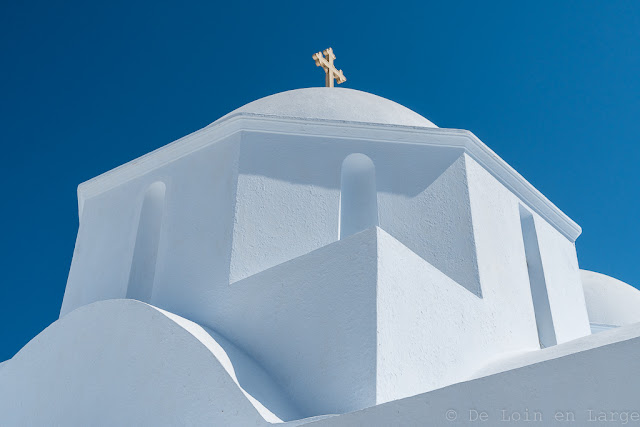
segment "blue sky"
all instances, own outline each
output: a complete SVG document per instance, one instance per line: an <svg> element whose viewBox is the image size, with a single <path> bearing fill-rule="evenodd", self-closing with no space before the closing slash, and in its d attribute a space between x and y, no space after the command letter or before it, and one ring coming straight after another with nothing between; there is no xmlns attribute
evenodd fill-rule
<svg viewBox="0 0 640 427"><path fill-rule="evenodd" d="M640 2L597 1L475 2L365 2L360 3L292 2L143 2L131 1L88 2L4 1L0 6L0 123L4 162L0 171L3 184L0 215L4 228L0 247L3 276L0 288L0 361L9 358L58 316L78 227L76 185L200 128L247 102L276 92L324 84L324 76L310 55L331 45L348 80L344 86L377 94L405 105L443 127L470 129L561 209L584 228L577 244L580 267L606 273L634 285L640 285L640 242L638 187L640 92Z"/></svg>

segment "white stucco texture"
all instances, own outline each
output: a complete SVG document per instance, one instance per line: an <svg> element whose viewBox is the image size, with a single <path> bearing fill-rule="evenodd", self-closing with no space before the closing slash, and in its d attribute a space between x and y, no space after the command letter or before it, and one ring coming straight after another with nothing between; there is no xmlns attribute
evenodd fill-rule
<svg viewBox="0 0 640 427"><path fill-rule="evenodd" d="M426 127L436 128L437 126L417 113L399 104L384 98L369 93L347 88L336 88L314 87L312 88L298 89L275 94L256 100L233 111L219 120L240 114L247 114L263 116L297 118L311 120L328 120Z"/></svg>
<svg viewBox="0 0 640 427"><path fill-rule="evenodd" d="M280 389L259 365L219 335L185 319L134 300L108 300L82 307L52 324L29 343L0 369L0 425L66 425L70 426L97 425L266 425L270 422L302 418Z"/></svg>
<svg viewBox="0 0 640 427"><path fill-rule="evenodd" d="M61 315L91 302L134 295L159 308L218 331L260 364L280 385L303 417L348 412L460 382L499 354L540 348L521 224L521 206L529 208L537 230L540 286L544 286L559 343L590 333L573 242L537 213L534 202L526 202L454 141L467 137L457 134L424 135L422 143L396 142L387 138L407 139L414 133L401 134L393 127L382 141L358 127L338 136L317 134L305 127L287 135L281 131L291 125L278 122L279 132L242 131L211 142L204 136L203 146L188 154L172 154L145 173L143 161L82 187L83 195L94 185L112 186L84 200L77 242ZM345 215L355 215L351 235L341 235L340 224ZM366 200L348 200L353 185L365 188ZM345 170L354 154L368 167ZM119 172L129 176L117 186Z"/></svg>
<svg viewBox="0 0 640 427"><path fill-rule="evenodd" d="M348 237L234 283L222 294L213 314L218 329L260 363L287 392L303 416L345 412L373 405L376 401L376 266L379 240L376 227ZM264 304L265 299L273 303L268 305Z"/></svg>
<svg viewBox="0 0 640 427"><path fill-rule="evenodd" d="M113 424L135 424L146 413L154 413L144 424L181 417L193 424L243 425L282 422L331 422L351 413L463 384L497 362L519 354L537 354L590 336L590 327L574 241L582 229L469 131L441 129L408 108L374 95L343 88L308 88L281 93L252 102L196 132L78 186L79 229L59 320L0 368L0 386L9 421L55 419L74 404L83 408L71 420L82 425L93 411ZM394 425L383 410L380 421L364 417L357 425ZM462 392L444 395L450 404L475 397ZM24 402L22 408L43 407L33 412L11 408L10 402ZM49 398L62 383L71 391ZM23 374L28 380L14 386Z"/></svg>
<svg viewBox="0 0 640 427"><path fill-rule="evenodd" d="M591 271L581 269L580 273L590 322L600 325L613 326L621 326L640 322L640 291L632 286L614 278L606 275Z"/></svg>
<svg viewBox="0 0 640 427"><path fill-rule="evenodd" d="M370 408L309 423L313 427L332 426L410 427L417 426L529 425L552 426L570 425L583 426L613 426L632 425L638 421L637 399L637 384L634 380L640 369L640 323L589 336L542 350L538 350L499 362L476 379ZM480 412L487 414L480 419Z"/></svg>

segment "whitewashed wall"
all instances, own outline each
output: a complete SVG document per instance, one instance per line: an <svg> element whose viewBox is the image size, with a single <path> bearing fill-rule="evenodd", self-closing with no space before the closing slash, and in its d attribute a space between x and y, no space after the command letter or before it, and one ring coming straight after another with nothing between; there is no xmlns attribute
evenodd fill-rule
<svg viewBox="0 0 640 427"><path fill-rule="evenodd" d="M307 124L275 123L287 132L240 130L216 139L204 133L189 138L201 138L200 147L181 155L170 152L151 166L129 164L120 179L113 175L100 181L108 189L82 200L80 228L61 315L96 300L126 297L143 202L149 187L159 181L166 186L150 304L214 329L243 349L276 379L304 416L351 411L458 382L501 354L538 349L539 344L521 223L522 206L533 211L549 306L559 343L588 334L588 326L573 243L562 220L551 224L536 212L552 211L545 218L564 218L539 199L525 200L521 195L534 191L519 178L499 178L509 167L489 155L484 161L497 169L491 171L469 155L469 135L436 129L425 130L365 127L329 128L333 135L320 135ZM380 229L372 228L339 241L341 167L345 158L354 152L369 156L375 168Z"/></svg>
<svg viewBox="0 0 640 427"><path fill-rule="evenodd" d="M66 426L163 425L224 425L265 426L269 423L301 418L299 413L282 391L261 367L224 339L217 340L201 327L187 320L133 300L112 300L84 306L55 322L30 342L0 370L0 425L8 426L62 425Z"/></svg>

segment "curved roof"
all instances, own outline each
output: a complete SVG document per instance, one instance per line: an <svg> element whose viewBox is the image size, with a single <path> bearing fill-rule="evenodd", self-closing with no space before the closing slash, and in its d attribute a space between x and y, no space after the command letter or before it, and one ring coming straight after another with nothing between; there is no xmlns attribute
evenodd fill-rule
<svg viewBox="0 0 640 427"><path fill-rule="evenodd" d="M621 281L607 275L585 270L580 271L584 291L588 314L590 322L605 325L620 326L640 322L640 291L637 289Z"/></svg>
<svg viewBox="0 0 640 427"><path fill-rule="evenodd" d="M175 420L191 425L263 425L298 419L302 416L281 388L260 365L219 334L181 317L136 300L101 300L79 308L64 316L45 329L2 366L0 380L0 419L3 425L95 425L95 414L100 414L99 425L163 425Z"/></svg>
<svg viewBox="0 0 640 427"><path fill-rule="evenodd" d="M219 120L242 113L263 116L295 118L318 120L331 120L413 126L437 128L435 124L413 111L393 101L365 92L352 89L338 88L315 87L287 91L268 96L249 103L231 112Z"/></svg>

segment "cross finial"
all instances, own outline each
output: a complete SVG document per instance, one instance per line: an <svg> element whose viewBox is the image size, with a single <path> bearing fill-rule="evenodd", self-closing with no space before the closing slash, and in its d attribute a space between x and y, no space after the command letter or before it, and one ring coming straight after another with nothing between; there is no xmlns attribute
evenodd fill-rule
<svg viewBox="0 0 640 427"><path fill-rule="evenodd" d="M325 84L326 87L334 87L334 79L336 79L338 84L344 83L346 80L346 78L341 70L337 70L333 63L336 58L331 47L321 52L315 53L312 57L315 61L317 66L321 66L324 70L326 75Z"/></svg>

